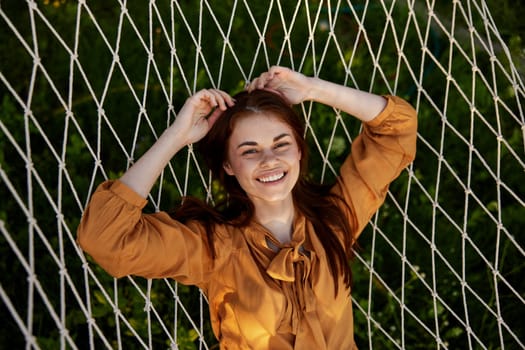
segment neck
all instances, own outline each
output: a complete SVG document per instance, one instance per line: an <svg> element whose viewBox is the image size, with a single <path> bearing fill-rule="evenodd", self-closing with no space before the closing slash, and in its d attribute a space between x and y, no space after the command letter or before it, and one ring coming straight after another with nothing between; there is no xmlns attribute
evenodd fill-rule
<svg viewBox="0 0 525 350"><path fill-rule="evenodd" d="M293 222L295 214L295 210L291 196L287 199L282 201L258 203L254 201L255 209L255 216L258 221L273 234L276 239L282 243L286 243L290 242L291 238Z"/></svg>

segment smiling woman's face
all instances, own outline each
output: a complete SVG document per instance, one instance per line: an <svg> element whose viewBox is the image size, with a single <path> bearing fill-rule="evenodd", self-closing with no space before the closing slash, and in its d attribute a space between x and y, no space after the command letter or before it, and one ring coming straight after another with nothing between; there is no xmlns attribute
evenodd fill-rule
<svg viewBox="0 0 525 350"><path fill-rule="evenodd" d="M236 120L233 131L228 142L228 158L224 165L224 169L228 175L235 176L240 185L255 205L260 201L269 202L280 201L291 198L291 192L299 177L301 153L290 126L283 122L276 116L272 114L252 113Z"/></svg>

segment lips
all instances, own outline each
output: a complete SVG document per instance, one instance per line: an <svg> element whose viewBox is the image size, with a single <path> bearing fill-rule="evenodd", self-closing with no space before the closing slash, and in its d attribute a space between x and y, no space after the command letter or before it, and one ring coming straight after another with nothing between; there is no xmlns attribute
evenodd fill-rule
<svg viewBox="0 0 525 350"><path fill-rule="evenodd" d="M284 172L279 172L281 173L277 173L266 176L261 177L257 178L258 181L264 183L269 183L278 181L282 179L287 174Z"/></svg>

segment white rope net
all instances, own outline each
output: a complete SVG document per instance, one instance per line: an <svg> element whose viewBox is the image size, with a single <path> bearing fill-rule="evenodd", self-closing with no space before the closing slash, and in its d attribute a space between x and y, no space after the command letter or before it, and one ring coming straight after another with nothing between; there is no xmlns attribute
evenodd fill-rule
<svg viewBox="0 0 525 350"><path fill-rule="evenodd" d="M202 87L217 87L233 93L269 66L278 64L340 83L383 94L398 94L416 106L419 116L418 152L416 161L392 184L386 202L363 233L355 263L353 295L356 339L360 348L397 349L525 349L525 328L522 318L525 302L523 228L525 224L524 85L507 43L501 37L484 0L444 1L385 0L377 1L260 1L234 0L168 1L4 0L0 2L0 198L0 262L2 270L0 293L2 320L0 343L28 349L134 349L143 348L204 349L219 348L210 330L206 300L199 290L167 280L150 281L134 277L113 280L77 248L75 233L82 211L98 182L118 176L151 145L164 128L172 122L186 97ZM307 123L312 156L312 176L323 181L331 181L361 125L338 111L313 103L300 106ZM150 195L149 210L167 210L183 194L213 196L214 184L190 146L175 157Z"/></svg>

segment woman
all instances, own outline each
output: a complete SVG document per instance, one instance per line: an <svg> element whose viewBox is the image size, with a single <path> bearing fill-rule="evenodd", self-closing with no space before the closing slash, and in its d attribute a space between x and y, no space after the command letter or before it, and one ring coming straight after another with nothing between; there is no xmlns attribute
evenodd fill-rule
<svg viewBox="0 0 525 350"><path fill-rule="evenodd" d="M385 199L388 186L415 157L416 117L414 109L400 98L392 96L382 97L304 75L283 67L273 67L253 81L244 92L233 98L221 90L202 90L188 99L174 122L148 151L118 180L103 182L93 195L78 230L78 242L99 264L115 277L132 274L152 278L171 277L182 283L198 285L208 297L213 330L223 349L355 349L350 291L351 274L348 261L352 256L352 247L363 228ZM364 121L363 132L353 141L351 154L343 164L336 184L330 188L311 184L306 177L307 152L302 125L290 105L309 100L319 102L343 111ZM202 151L214 176L220 180L228 194L227 200L212 207L188 197L174 213L142 214L147 195L168 161L182 148L201 139Z"/></svg>

